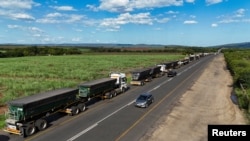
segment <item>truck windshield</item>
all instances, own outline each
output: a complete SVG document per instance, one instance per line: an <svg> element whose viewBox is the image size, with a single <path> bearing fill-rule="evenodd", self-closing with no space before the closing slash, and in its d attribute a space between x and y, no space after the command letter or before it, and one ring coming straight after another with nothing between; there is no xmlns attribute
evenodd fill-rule
<svg viewBox="0 0 250 141"><path fill-rule="evenodd" d="M23 116L23 108L13 106L9 106L9 110L6 116L8 116L5 118L16 120L17 121L22 120Z"/></svg>
<svg viewBox="0 0 250 141"><path fill-rule="evenodd" d="M132 76L132 80L138 80L140 73L133 73Z"/></svg>
<svg viewBox="0 0 250 141"><path fill-rule="evenodd" d="M89 88L82 86L80 86L79 89L79 96L82 97L88 97L89 93Z"/></svg>

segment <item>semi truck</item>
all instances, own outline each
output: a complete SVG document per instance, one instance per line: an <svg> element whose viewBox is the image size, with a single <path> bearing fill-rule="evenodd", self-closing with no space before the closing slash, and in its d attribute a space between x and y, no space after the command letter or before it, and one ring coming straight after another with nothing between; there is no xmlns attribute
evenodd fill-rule
<svg viewBox="0 0 250 141"><path fill-rule="evenodd" d="M139 69L131 71L131 79L130 84L133 85L138 85L142 86L144 85L146 81L150 81L151 77L150 72L151 72L151 68L145 68L143 69Z"/></svg>
<svg viewBox="0 0 250 141"><path fill-rule="evenodd" d="M85 111L85 100L81 98L78 94L78 88L62 88L60 89L52 90L25 97L11 101L7 104L9 109L7 114L5 131L11 133L21 135L24 137L32 135L37 131L46 129L48 125L47 118L51 115L58 112L63 112L67 113L71 115L75 115L81 112Z"/></svg>
<svg viewBox="0 0 250 141"><path fill-rule="evenodd" d="M128 89L126 75L123 73L110 73L110 77L108 78L103 78L86 82L82 83L78 85L79 91L79 95L85 99L89 100L88 101L92 99L92 98L99 97L103 99L110 99L118 94L125 92Z"/></svg>

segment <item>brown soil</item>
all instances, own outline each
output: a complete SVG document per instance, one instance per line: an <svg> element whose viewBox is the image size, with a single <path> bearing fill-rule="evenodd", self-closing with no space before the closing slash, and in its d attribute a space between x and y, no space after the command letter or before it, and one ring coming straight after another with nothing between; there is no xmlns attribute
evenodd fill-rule
<svg viewBox="0 0 250 141"><path fill-rule="evenodd" d="M182 97L177 103L177 104L166 117L164 117L157 122L157 124L148 131L147 135L142 138L141 141L153 141L151 140L160 141L184 141L203 141L207 140L207 124L247 124L247 120L246 120L242 111L234 103L231 98L232 90L232 78L229 72L226 68L226 65L223 54L220 54L212 61L204 71L198 80L194 84Z"/></svg>

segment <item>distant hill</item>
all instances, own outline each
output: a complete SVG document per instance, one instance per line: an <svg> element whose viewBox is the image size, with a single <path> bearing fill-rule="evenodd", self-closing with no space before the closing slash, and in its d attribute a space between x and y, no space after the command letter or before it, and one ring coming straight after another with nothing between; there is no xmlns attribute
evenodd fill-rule
<svg viewBox="0 0 250 141"><path fill-rule="evenodd" d="M235 43L221 45L215 46L212 47L226 48L250 48L250 42L244 42L242 43Z"/></svg>

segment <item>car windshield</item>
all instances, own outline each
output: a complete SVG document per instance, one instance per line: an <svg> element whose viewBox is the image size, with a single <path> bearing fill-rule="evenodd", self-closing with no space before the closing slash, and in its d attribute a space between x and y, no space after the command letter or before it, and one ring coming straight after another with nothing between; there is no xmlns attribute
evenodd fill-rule
<svg viewBox="0 0 250 141"><path fill-rule="evenodd" d="M138 100L146 100L147 98L147 96L140 95L142 96L139 96Z"/></svg>

